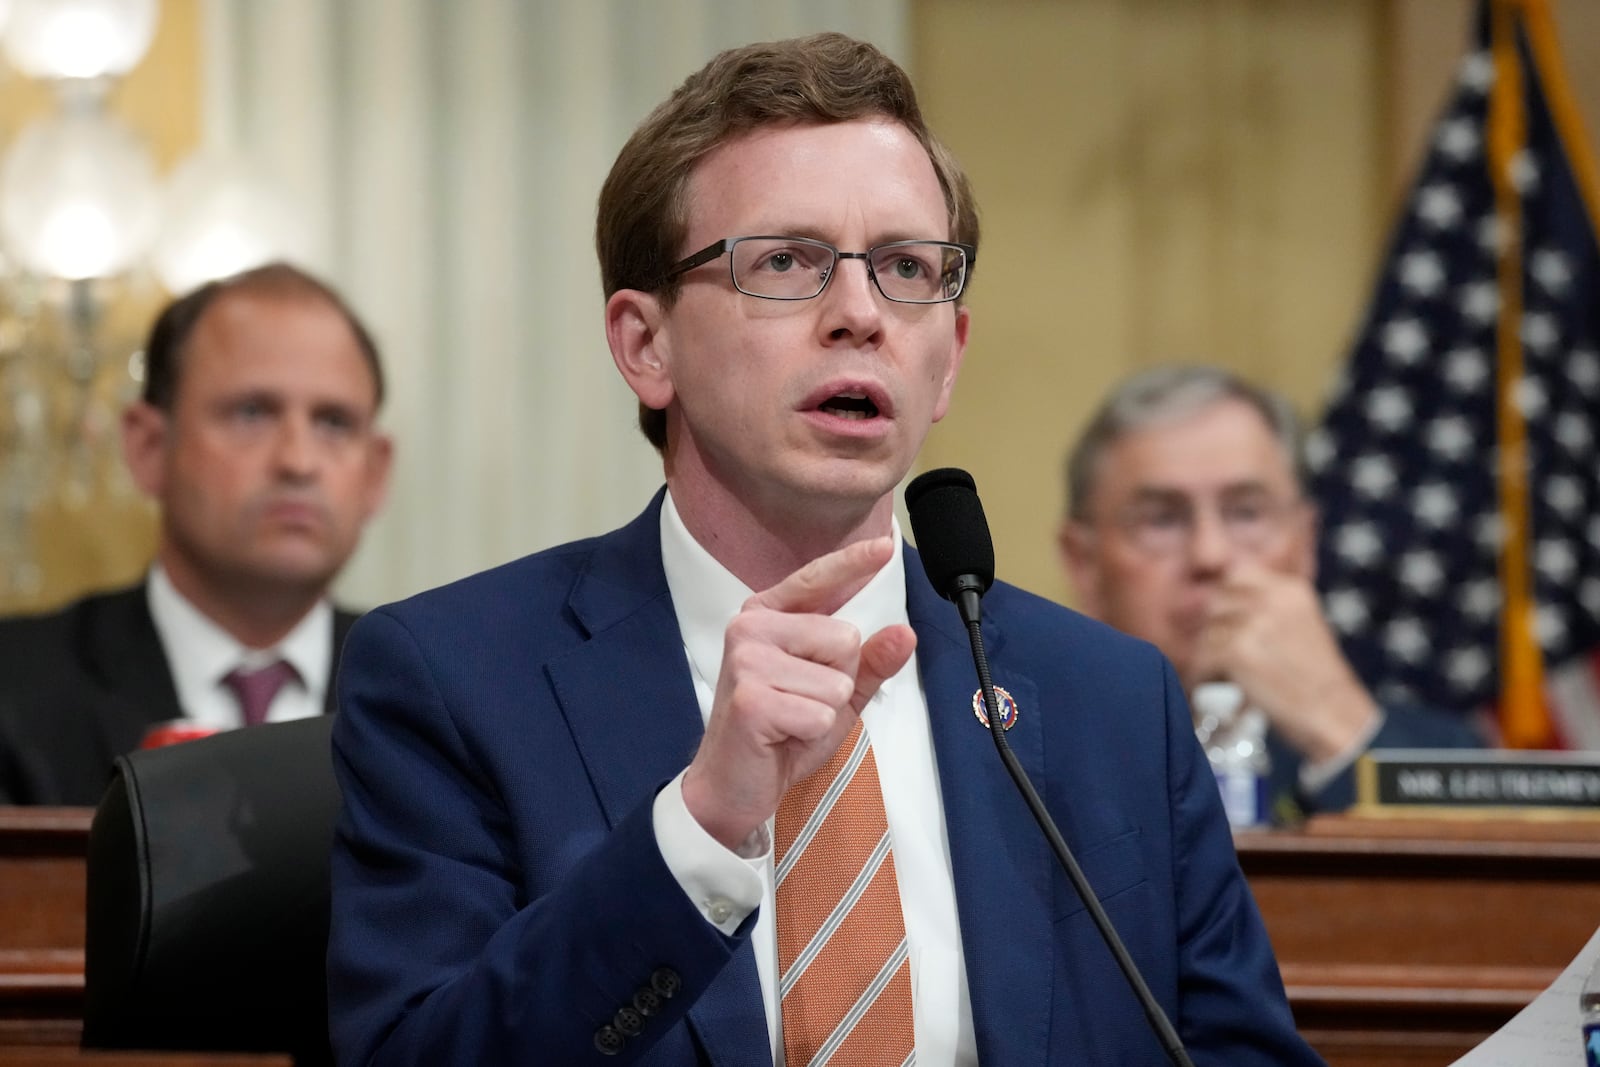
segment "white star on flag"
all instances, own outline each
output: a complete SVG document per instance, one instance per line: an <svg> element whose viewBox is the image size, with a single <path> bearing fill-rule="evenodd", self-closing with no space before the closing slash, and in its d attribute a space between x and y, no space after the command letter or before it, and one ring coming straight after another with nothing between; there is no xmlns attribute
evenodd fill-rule
<svg viewBox="0 0 1600 1067"><path fill-rule="evenodd" d="M1384 643L1391 653L1402 660L1414 663L1419 661L1429 652L1429 643L1426 632L1417 618L1403 616L1392 621L1385 629Z"/></svg>
<svg viewBox="0 0 1600 1067"><path fill-rule="evenodd" d="M1428 448L1449 461L1459 461L1469 455L1474 444L1469 422L1461 415L1442 416L1430 423L1427 433Z"/></svg>
<svg viewBox="0 0 1600 1067"><path fill-rule="evenodd" d="M1529 272L1546 292L1555 297L1564 296L1570 287L1572 279L1572 269L1568 258L1561 252L1551 249L1542 249L1534 253L1530 258Z"/></svg>
<svg viewBox="0 0 1600 1067"><path fill-rule="evenodd" d="M1554 428L1554 436L1558 443L1571 452L1578 453L1590 449L1593 443L1592 432L1588 422L1581 416L1571 412L1566 412L1557 417Z"/></svg>
<svg viewBox="0 0 1600 1067"><path fill-rule="evenodd" d="M1559 333L1555 318L1547 312L1529 312L1524 315L1522 325L1522 339L1531 354L1538 356L1548 355L1559 341Z"/></svg>
<svg viewBox="0 0 1600 1067"><path fill-rule="evenodd" d="M1412 404L1404 389L1397 386L1375 388L1369 395L1366 407L1369 418L1374 425L1389 432L1400 430L1409 424L1412 414Z"/></svg>
<svg viewBox="0 0 1600 1067"><path fill-rule="evenodd" d="M1302 453L1307 467L1314 472L1322 470L1332 460L1336 451L1331 436L1323 429L1319 427L1306 434L1302 447Z"/></svg>
<svg viewBox="0 0 1600 1067"><path fill-rule="evenodd" d="M1427 550L1415 550L1405 554L1401 559L1400 576L1402 583L1411 591L1420 596L1427 597L1438 591L1444 580L1444 574L1436 554Z"/></svg>
<svg viewBox="0 0 1600 1067"><path fill-rule="evenodd" d="M1491 578L1483 578L1468 583L1460 590L1459 607L1463 613L1482 622L1491 620L1500 609L1500 593L1496 581Z"/></svg>
<svg viewBox="0 0 1600 1067"><path fill-rule="evenodd" d="M1458 72L1458 86L1479 95L1485 94L1494 82L1494 68L1492 59L1488 51L1479 51L1467 55L1461 62Z"/></svg>
<svg viewBox="0 0 1600 1067"><path fill-rule="evenodd" d="M1564 474L1552 476L1545 481L1544 498L1551 508L1568 520L1574 520L1582 513L1585 503L1583 488L1573 476ZM1566 541L1556 542L1566 549Z"/></svg>
<svg viewBox="0 0 1600 1067"><path fill-rule="evenodd" d="M1446 674L1458 690L1470 691L1482 682L1489 672L1489 666L1482 652L1475 648L1458 648L1450 652L1446 658Z"/></svg>
<svg viewBox="0 0 1600 1067"><path fill-rule="evenodd" d="M1368 498L1379 499L1388 497L1396 486L1396 476L1393 463L1387 456L1372 454L1363 457L1356 461L1352 481L1356 489Z"/></svg>
<svg viewBox="0 0 1600 1067"><path fill-rule="evenodd" d="M1430 483L1419 488L1415 496L1414 511L1420 521L1432 528L1441 529L1451 524L1456 518L1459 512L1459 505L1455 491L1449 485L1442 483Z"/></svg>
<svg viewBox="0 0 1600 1067"><path fill-rule="evenodd" d="M1555 583L1564 584L1574 576L1578 564L1570 546L1565 541L1543 540L1537 546L1535 552L1535 568L1544 576Z"/></svg>
<svg viewBox="0 0 1600 1067"><path fill-rule="evenodd" d="M1429 344L1428 334L1420 321L1413 317L1392 322L1383 328L1382 346L1399 364L1406 365L1415 363L1420 356L1428 350Z"/></svg>
<svg viewBox="0 0 1600 1067"><path fill-rule="evenodd" d="M1399 266L1399 276L1402 285L1420 297L1431 297L1442 289L1446 280L1446 273L1441 259L1437 253L1427 250L1408 253L1401 258Z"/></svg>
<svg viewBox="0 0 1600 1067"><path fill-rule="evenodd" d="M1334 536L1336 551L1349 562L1358 567L1368 567L1379 558L1383 549L1383 543L1374 526L1367 522L1354 522L1340 528Z"/></svg>
<svg viewBox="0 0 1600 1067"><path fill-rule="evenodd" d="M1540 181L1540 170L1537 160L1525 150L1521 150L1513 157L1509 170L1511 181L1516 190L1525 196L1536 192Z"/></svg>
<svg viewBox="0 0 1600 1067"><path fill-rule="evenodd" d="M1347 588L1331 592L1324 598L1324 610L1330 622L1338 632L1348 634L1357 632L1366 625L1369 615L1365 599L1358 591Z"/></svg>
<svg viewBox="0 0 1600 1067"><path fill-rule="evenodd" d="M1435 137L1435 144L1444 155L1458 163L1467 161L1478 151L1481 141L1477 128L1470 119L1463 116L1442 122Z"/></svg>
<svg viewBox="0 0 1600 1067"><path fill-rule="evenodd" d="M1569 359L1567 365L1567 378L1586 394L1593 394L1600 383L1600 355L1585 349L1575 349Z"/></svg>
<svg viewBox="0 0 1600 1067"><path fill-rule="evenodd" d="M1463 315L1481 325L1492 323L1500 310L1500 297L1497 284L1492 280L1483 280L1466 284L1460 287L1458 305Z"/></svg>
<svg viewBox="0 0 1600 1067"><path fill-rule="evenodd" d="M1535 611L1534 627L1539 645L1547 651L1557 648L1565 643L1568 631L1567 622L1559 610L1552 605L1540 604Z"/></svg>
<svg viewBox="0 0 1600 1067"><path fill-rule="evenodd" d="M1459 348L1450 352L1445 359L1444 375L1447 382L1459 392L1468 393L1475 392L1486 382L1489 372L1488 362L1482 351L1474 348Z"/></svg>
<svg viewBox="0 0 1600 1067"><path fill-rule="evenodd" d="M1418 194L1416 212L1419 217L1437 230L1448 230L1461 220L1463 211L1460 195L1452 186L1441 184L1423 188Z"/></svg>
<svg viewBox="0 0 1600 1067"><path fill-rule="evenodd" d="M1548 396L1544 385L1540 379L1525 376L1518 380L1513 390L1512 401L1527 420L1534 420L1543 415L1548 406Z"/></svg>

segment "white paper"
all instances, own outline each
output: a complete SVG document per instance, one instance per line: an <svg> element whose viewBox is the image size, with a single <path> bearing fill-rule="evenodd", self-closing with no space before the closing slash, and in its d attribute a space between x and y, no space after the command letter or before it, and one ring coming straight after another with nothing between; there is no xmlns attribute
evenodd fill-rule
<svg viewBox="0 0 1600 1067"><path fill-rule="evenodd" d="M1598 929L1558 978L1532 1002L1486 1040L1455 1063L1454 1067L1577 1067L1585 1062L1578 1004L1583 985L1600 951L1600 931Z"/></svg>

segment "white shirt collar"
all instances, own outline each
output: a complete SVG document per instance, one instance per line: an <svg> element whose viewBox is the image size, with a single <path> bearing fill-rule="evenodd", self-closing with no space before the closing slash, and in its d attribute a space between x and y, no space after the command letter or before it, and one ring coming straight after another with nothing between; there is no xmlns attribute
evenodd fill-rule
<svg viewBox="0 0 1600 1067"><path fill-rule="evenodd" d="M325 700L332 664L333 610L326 600L320 601L273 649L248 649L181 595L158 563L152 565L147 582L147 596L150 612L168 661L181 706L190 717L214 703L222 678L238 666L259 667L281 658L293 665L310 701L319 709Z"/></svg>
<svg viewBox="0 0 1600 1067"><path fill-rule="evenodd" d="M713 688L720 671L726 626L753 592L701 546L687 530L668 491L661 510L660 531L663 565L688 657L694 670ZM867 637L891 623L908 623L901 532L897 517L893 522L894 551L889 561L833 616L853 623Z"/></svg>

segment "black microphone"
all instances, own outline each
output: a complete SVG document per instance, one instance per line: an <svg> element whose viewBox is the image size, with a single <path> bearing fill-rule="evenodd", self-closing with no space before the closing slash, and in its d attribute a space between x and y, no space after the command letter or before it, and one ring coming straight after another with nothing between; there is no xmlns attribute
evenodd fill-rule
<svg viewBox="0 0 1600 1067"><path fill-rule="evenodd" d="M957 468L941 468L920 475L906 487L905 500L917 548L930 581L939 593L956 604L967 628L994 743L1001 759L1135 995L1170 1061L1178 1067L1194 1067L1176 1032L1152 994L1043 803L1009 745L1002 721L981 635L980 599L994 582L994 554L987 521L971 475Z"/></svg>

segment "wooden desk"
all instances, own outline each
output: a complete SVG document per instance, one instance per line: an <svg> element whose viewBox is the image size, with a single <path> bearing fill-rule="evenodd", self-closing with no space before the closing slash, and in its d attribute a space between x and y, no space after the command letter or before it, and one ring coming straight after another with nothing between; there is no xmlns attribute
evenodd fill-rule
<svg viewBox="0 0 1600 1067"><path fill-rule="evenodd" d="M59 1048L17 1049L0 1048L0 1067L293 1067L293 1060L288 1055L154 1052L90 1052Z"/></svg>
<svg viewBox="0 0 1600 1067"><path fill-rule="evenodd" d="M76 1047L81 1035L85 890L85 858L91 809L0 808L0 957L0 1048L18 1045Z"/></svg>
<svg viewBox="0 0 1600 1067"><path fill-rule="evenodd" d="M0 808L0 939L0 1067L293 1067L288 1055L157 1052L80 1051L84 957L85 857L92 809Z"/></svg>
<svg viewBox="0 0 1600 1067"><path fill-rule="evenodd" d="M1600 925L1600 822L1389 820L1340 816L1316 818L1299 831L1238 834L1239 857L1272 937L1299 1028L1333 1067L1424 1067L1449 1064L1494 1031L1550 984Z"/></svg>
<svg viewBox="0 0 1600 1067"><path fill-rule="evenodd" d="M1444 1067L1492 1032L1551 982L1600 924L1600 822L1570 823L1377 820L1352 817L1317 818L1298 831L1241 834L1236 838L1240 859L1272 936L1299 1027L1334 1067ZM154 1067L158 1064L287 1064L284 1058L161 1057L152 1060L75 1052L82 1029L84 861L91 812L81 809L0 809L0 1067L79 1063L116 1067Z"/></svg>

